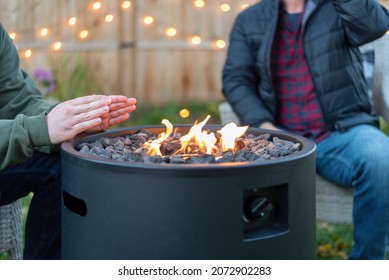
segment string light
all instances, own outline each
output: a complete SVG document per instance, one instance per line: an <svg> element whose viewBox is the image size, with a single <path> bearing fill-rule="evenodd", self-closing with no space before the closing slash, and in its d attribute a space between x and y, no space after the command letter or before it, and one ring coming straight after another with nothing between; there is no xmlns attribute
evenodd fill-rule
<svg viewBox="0 0 389 280"><path fill-rule="evenodd" d="M92 8L94 10L99 10L101 7L101 2L97 1L93 3Z"/></svg>
<svg viewBox="0 0 389 280"><path fill-rule="evenodd" d="M43 38L44 37L48 35L48 29L47 28L43 28L40 30L40 34Z"/></svg>
<svg viewBox="0 0 389 280"><path fill-rule="evenodd" d="M226 12L230 11L231 9L231 8L229 4L223 3L225 4L221 4L220 7L221 11Z"/></svg>
<svg viewBox="0 0 389 280"><path fill-rule="evenodd" d="M27 58L30 58L32 54L32 51L29 49L24 52L24 56Z"/></svg>
<svg viewBox="0 0 389 280"><path fill-rule="evenodd" d="M198 8L201 8L205 6L205 2L202 0L198 0L194 1L194 6Z"/></svg>
<svg viewBox="0 0 389 280"><path fill-rule="evenodd" d="M53 44L53 49L56 51L60 50L62 46L62 43L58 41Z"/></svg>
<svg viewBox="0 0 389 280"><path fill-rule="evenodd" d="M105 16L105 22L108 22L106 23L112 22L114 17L113 16L112 14L109 14Z"/></svg>
<svg viewBox="0 0 389 280"><path fill-rule="evenodd" d="M70 19L69 17L68 24L71 26L75 25L77 21L76 17L71 17Z"/></svg>
<svg viewBox="0 0 389 280"><path fill-rule="evenodd" d="M215 43L216 47L220 49L222 49L226 47L226 42L223 40L217 40Z"/></svg>
<svg viewBox="0 0 389 280"><path fill-rule="evenodd" d="M226 41L220 39L218 40L214 40L211 45L215 48L223 49L227 46ZM165 29L165 37L173 37L177 36L177 29L172 26ZM102 1L91 1L90 5L85 8L89 9L98 10L102 8ZM199 36L196 35L188 39L192 45L200 45L204 39ZM152 16L146 16L142 18L144 25L149 25L153 24L157 20ZM220 11L225 12L231 11L231 7L226 0L223 4L223 1L219 6ZM193 6L197 8L203 8L206 4L206 0L192 0ZM90 36L89 32L86 28L82 30L79 30L78 35L79 39L85 39ZM50 36L50 30L47 26L40 29L38 34L42 37ZM113 14L100 15L106 23L110 23L115 19ZM70 26L75 26L78 20L74 15L68 18L66 23ZM121 4L121 8L126 9L130 8L133 4L132 1L122 0ZM59 40L55 42L52 42L51 48L58 51L58 50L62 49L62 44ZM32 53L31 49L24 51L24 57L30 57ZM14 41L16 37L16 33L9 33L10 38ZM250 6L249 4L243 4L239 7L243 10ZM208 46L208 44L204 44L204 46Z"/></svg>
<svg viewBox="0 0 389 280"><path fill-rule="evenodd" d="M198 36L193 36L191 39L192 44L195 45L199 45L201 43L202 39Z"/></svg>
<svg viewBox="0 0 389 280"><path fill-rule="evenodd" d="M143 22L147 25L149 25L153 23L154 19L154 18L150 16L146 16L145 18L144 16Z"/></svg>
<svg viewBox="0 0 389 280"><path fill-rule="evenodd" d="M88 31L86 30L82 30L81 32L80 30L79 37L82 39L84 39L88 37Z"/></svg>
<svg viewBox="0 0 389 280"><path fill-rule="evenodd" d="M166 35L170 37L172 37L176 36L177 32L178 31L174 28L168 28L166 31Z"/></svg>
<svg viewBox="0 0 389 280"><path fill-rule="evenodd" d="M129 1L123 1L122 6L122 8L127 9L131 7L131 2Z"/></svg>

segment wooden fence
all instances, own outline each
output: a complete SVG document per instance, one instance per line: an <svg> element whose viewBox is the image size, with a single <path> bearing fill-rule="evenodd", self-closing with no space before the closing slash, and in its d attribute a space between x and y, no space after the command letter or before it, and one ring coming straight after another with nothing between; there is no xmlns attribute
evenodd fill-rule
<svg viewBox="0 0 389 280"><path fill-rule="evenodd" d="M11 35L15 37L14 41L19 50L23 68L31 73L35 68L60 68L64 77L67 75L65 67L61 67L64 58L72 63L82 63L93 72L86 82L93 84L101 93L118 93L136 97L140 103L161 104L171 101L185 102L190 101L217 101L223 99L221 92L221 72L225 57L229 33L236 16L242 10L244 5L254 4L257 0L105 0L96 1L81 0L0 0L0 20ZM83 30L84 34L85 38L80 37ZM76 22L71 25L71 19Z"/></svg>
<svg viewBox="0 0 389 280"><path fill-rule="evenodd" d="M224 62L229 32L236 15L241 11L244 4L252 4L256 0L207 0L203 1L181 0L133 0L129 1L117 0L94 1L78 0L0 0L0 18L7 31L15 36L15 43L19 49L23 68L31 73L35 68L44 68L57 67L61 57L71 60L80 60L92 70L93 74L89 82L95 84L99 90L105 93L118 93L137 97L140 103L161 104L170 101L204 101L221 100L221 69ZM79 38L82 30L89 32L86 38ZM55 42L61 42L59 50L53 50ZM77 22L72 25L68 22L73 16ZM47 29L46 36L40 33Z"/></svg>

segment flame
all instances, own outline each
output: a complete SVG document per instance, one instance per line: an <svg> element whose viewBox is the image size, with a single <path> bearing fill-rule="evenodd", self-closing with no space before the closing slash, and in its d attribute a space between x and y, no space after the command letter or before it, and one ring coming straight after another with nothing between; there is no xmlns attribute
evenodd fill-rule
<svg viewBox="0 0 389 280"><path fill-rule="evenodd" d="M209 114L202 122L193 124L188 133L180 138L180 143L181 147L176 152L176 154L189 154L193 153L212 154L218 153L218 146L221 147L223 152L231 150L235 152L235 140L244 134L249 126L239 127L234 123L229 123L217 132L221 135L220 145L217 142L217 138L213 132L201 131L210 118ZM163 156L160 151L161 143L167 140L173 132L173 125L167 120L165 119L161 121L166 127L166 131L159 134L156 140L147 142L144 144L147 149L148 147L147 154L151 156L160 155L158 156Z"/></svg>
<svg viewBox="0 0 389 280"><path fill-rule="evenodd" d="M235 149L235 141L236 139L244 134L248 128L248 126L240 127L238 127L235 123L231 122L222 128L223 129L216 131L222 135L221 139L221 143L223 152L231 150L234 151Z"/></svg>
<svg viewBox="0 0 389 280"><path fill-rule="evenodd" d="M167 139L171 134L173 131L173 126L168 120L164 119L163 119L161 123L165 125L166 128L166 132L163 132L159 134L157 139L153 141L149 142L146 142L145 145L148 149L147 154L151 156L153 156L157 155L162 156L160 149L161 143Z"/></svg>
<svg viewBox="0 0 389 280"><path fill-rule="evenodd" d="M212 151L217 149L215 145L217 140L214 133L207 134L207 132L201 130L209 119L211 117L208 115L205 120L198 124L193 125L187 134L180 138L181 144L181 149L178 150L178 153L181 152L187 153L186 152L192 153L190 146L191 143L195 143L199 148L198 152L202 152L208 154L212 154Z"/></svg>

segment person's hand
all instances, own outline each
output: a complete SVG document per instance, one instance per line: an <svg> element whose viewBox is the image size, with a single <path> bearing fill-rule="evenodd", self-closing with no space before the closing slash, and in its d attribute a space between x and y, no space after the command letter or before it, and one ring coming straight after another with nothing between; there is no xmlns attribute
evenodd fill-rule
<svg viewBox="0 0 389 280"><path fill-rule="evenodd" d="M114 96L94 95L90 95L66 101L57 105L48 113L47 118L48 132L50 140L52 144L57 144L71 139L80 133L88 130L97 131L115 124L119 123L128 117L128 112L129 112L135 109L136 100L130 98ZM110 109L112 109L112 114L110 114Z"/></svg>
<svg viewBox="0 0 389 280"><path fill-rule="evenodd" d="M124 96L116 95L107 96L112 101L109 107L109 111L105 113L101 116L102 122L99 124L85 131L90 132L95 132L105 130L112 126L113 126L125 121L129 118L129 113L136 109L136 102L137 102L135 98L128 98Z"/></svg>

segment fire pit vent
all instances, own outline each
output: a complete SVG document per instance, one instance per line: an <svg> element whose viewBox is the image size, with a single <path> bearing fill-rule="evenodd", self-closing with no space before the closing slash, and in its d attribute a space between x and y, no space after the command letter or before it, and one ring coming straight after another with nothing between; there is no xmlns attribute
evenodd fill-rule
<svg viewBox="0 0 389 280"><path fill-rule="evenodd" d="M276 186L256 188L245 190L243 195L244 201L243 200L244 210L244 240L248 241L263 238L267 238L282 234L286 234L288 230L288 184Z"/></svg>

